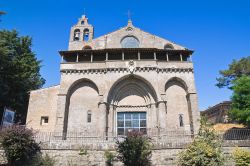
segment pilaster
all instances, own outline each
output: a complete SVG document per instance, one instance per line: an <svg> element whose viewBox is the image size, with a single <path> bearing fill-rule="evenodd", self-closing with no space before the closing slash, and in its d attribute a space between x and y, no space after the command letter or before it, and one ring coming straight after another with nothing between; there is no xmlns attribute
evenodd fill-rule
<svg viewBox="0 0 250 166"><path fill-rule="evenodd" d="M63 125L65 124L65 119L66 121L65 117L66 99L66 94L58 94L57 108L56 117L55 133L56 135L54 136L63 136L63 132L65 132L67 126Z"/></svg>
<svg viewBox="0 0 250 166"><path fill-rule="evenodd" d="M108 120L107 122L108 117L107 116L107 104L104 102L100 102L99 105L99 128L102 136L107 136L107 124Z"/></svg>
<svg viewBox="0 0 250 166"><path fill-rule="evenodd" d="M190 121L191 121L190 125L191 131L193 131L194 134L197 134L200 126L200 121L199 123L200 117L198 106L198 98L196 93L190 93L188 94L187 95L187 99L188 103L189 113L191 116Z"/></svg>
<svg viewBox="0 0 250 166"><path fill-rule="evenodd" d="M158 102L159 116L159 127L163 129L166 129L167 128L166 124L167 116L167 108L166 101L160 101Z"/></svg>

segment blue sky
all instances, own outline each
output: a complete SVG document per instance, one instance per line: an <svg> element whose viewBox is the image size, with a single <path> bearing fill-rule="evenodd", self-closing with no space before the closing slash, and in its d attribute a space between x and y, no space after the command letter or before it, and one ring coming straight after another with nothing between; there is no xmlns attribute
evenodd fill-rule
<svg viewBox="0 0 250 166"><path fill-rule="evenodd" d="M0 9L7 12L0 23L0 29L15 29L19 31L21 35L30 35L33 39L33 48L39 60L42 60L42 65L41 74L46 80L45 87L59 84L60 78L59 68L60 60L58 50L67 50L70 27L76 23L79 17L83 14L85 10L90 22L95 28L95 38L126 25L128 19L126 14L129 9L132 13L132 20L134 25L146 31L162 37L196 51L193 56L196 84L198 92L200 111L208 107L230 98L231 92L226 89L219 89L215 85L219 70L227 68L228 64L234 59L238 59L242 57L250 55L250 0L211 0L207 1L195 0L174 0L176 1L160 0L151 1L143 0L128 0L124 1L118 0L77 0L73 1L59 0L55 1L51 0L0 0Z"/></svg>

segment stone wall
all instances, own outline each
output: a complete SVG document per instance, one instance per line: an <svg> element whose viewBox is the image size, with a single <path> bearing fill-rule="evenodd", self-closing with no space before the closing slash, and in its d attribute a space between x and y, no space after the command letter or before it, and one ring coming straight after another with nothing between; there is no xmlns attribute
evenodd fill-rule
<svg viewBox="0 0 250 166"><path fill-rule="evenodd" d="M147 61L134 61L134 70L132 75L128 69L129 67L128 61L118 61L120 62L107 61L100 63L61 63L61 81L60 86L55 86L30 92L30 101L26 125L42 132L66 132L70 133L83 132L87 135L91 132L93 136L103 135L107 130L112 136L116 135L117 120L116 118L117 112L126 112L131 111L135 112L142 111L147 113L147 128L151 129L178 130L190 131L191 124L197 131L199 115L196 90L194 81L193 64L190 62L165 62ZM48 116L49 122L45 125L41 125L41 116ZM180 127L180 115L183 115L183 125ZM87 121L89 112L91 115L91 122ZM177 112L174 110L181 110Z"/></svg>
<svg viewBox="0 0 250 166"><path fill-rule="evenodd" d="M131 105L138 109L138 105L141 106L139 111L147 112L147 128L159 128L171 130L183 130L190 131L192 121L195 132L197 129L199 116L196 90L194 81L193 64L190 62L161 62L141 60L142 61L134 61L134 69L133 74L128 70L129 66L129 61L108 61L97 63L61 63L61 80L58 98L56 128L55 132L62 132L63 128L68 130L68 132L86 131L95 129L98 133L104 133L107 129L109 133L115 134L116 130L116 112L122 112L133 111ZM93 121L88 124L85 123L88 109L92 112ZM129 85L131 85L132 89L137 89L132 91L123 91L120 89ZM182 127L179 124L179 114L182 114L184 123ZM102 109L98 103L106 103L106 108ZM85 100L86 96L82 94L86 94L92 96ZM127 106L128 110L124 110L122 106ZM81 126L85 126L84 130ZM87 83L92 85L87 86ZM181 110L177 112L174 110ZM139 101L145 101L144 103ZM78 89L74 87L79 87ZM171 100L173 98L176 100ZM101 116L98 115L105 114Z"/></svg>
<svg viewBox="0 0 250 166"><path fill-rule="evenodd" d="M80 153L80 148L78 149L43 149L42 152L44 155L47 154L52 157L56 160L56 166L73 166L71 165L78 166L105 166L105 159L104 155L105 151L103 150L86 150L85 154ZM163 149L157 149L153 150L152 154L152 158L151 158L153 166L161 166L165 165L169 166L173 166L177 165L177 161L178 153L184 149L182 148L167 148ZM223 147L223 150L227 158L226 161L225 165L228 166L234 166L233 160L229 157L235 147L231 146L233 147ZM0 164L2 164L6 162L2 156L4 150L0 150ZM120 166L123 164L115 160L114 165L115 166ZM247 150L250 150L250 147L240 147ZM116 152L114 151L110 151L114 153Z"/></svg>
<svg viewBox="0 0 250 166"><path fill-rule="evenodd" d="M43 153L45 153L56 158L57 162L56 165L61 166L65 166L74 165L74 164L78 166L105 166L105 159L104 155L105 151L96 151L98 150L92 151L87 151L87 155L79 155L79 150L43 150ZM177 154L183 149L165 149L163 150L154 150L152 154L152 163L154 166L167 165L169 166L176 165L176 160ZM120 162L116 161L112 164L114 164L114 166L120 166L123 164ZM112 151L110 151L114 153L116 152Z"/></svg>
<svg viewBox="0 0 250 166"><path fill-rule="evenodd" d="M38 130L41 132L47 132L54 131L56 116L57 100L57 96L59 88L59 84L58 86L54 86L47 88L36 90L30 92L30 96L28 112L26 121L27 127L34 128L32 129ZM41 118L43 117L48 117L48 123L43 123Z"/></svg>

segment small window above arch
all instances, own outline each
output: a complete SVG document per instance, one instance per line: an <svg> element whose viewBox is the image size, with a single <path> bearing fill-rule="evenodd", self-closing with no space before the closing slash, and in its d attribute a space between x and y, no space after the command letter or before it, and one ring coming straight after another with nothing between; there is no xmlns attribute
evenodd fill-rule
<svg viewBox="0 0 250 166"><path fill-rule="evenodd" d="M121 44L122 48L139 48L139 40L133 36L128 36L124 37L121 41Z"/></svg>
<svg viewBox="0 0 250 166"><path fill-rule="evenodd" d="M125 30L128 31L133 31L133 28L131 27L129 27Z"/></svg>
<svg viewBox="0 0 250 166"><path fill-rule="evenodd" d="M165 50L169 50L174 49L173 45L171 44L166 44L164 47Z"/></svg>
<svg viewBox="0 0 250 166"><path fill-rule="evenodd" d="M92 48L93 47L87 45L83 47L83 50L91 50Z"/></svg>
<svg viewBox="0 0 250 166"><path fill-rule="evenodd" d="M85 23L85 21L83 19L81 22L81 25L84 25Z"/></svg>

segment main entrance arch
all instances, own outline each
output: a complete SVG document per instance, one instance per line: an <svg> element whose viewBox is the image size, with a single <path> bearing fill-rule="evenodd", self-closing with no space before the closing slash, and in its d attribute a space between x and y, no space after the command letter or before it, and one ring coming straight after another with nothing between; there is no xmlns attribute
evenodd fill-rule
<svg viewBox="0 0 250 166"><path fill-rule="evenodd" d="M142 132L146 132L146 128L152 128L153 124L157 124L157 113L156 109L157 97L156 93L151 84L144 79L133 75L131 75L118 80L111 88L108 94L107 101L108 106L109 104L108 124L109 132L119 135L126 135L129 130L138 130Z"/></svg>

